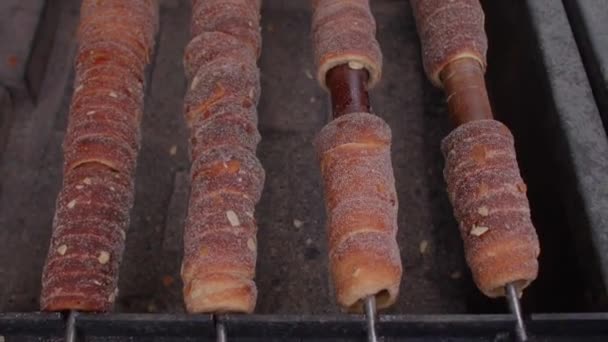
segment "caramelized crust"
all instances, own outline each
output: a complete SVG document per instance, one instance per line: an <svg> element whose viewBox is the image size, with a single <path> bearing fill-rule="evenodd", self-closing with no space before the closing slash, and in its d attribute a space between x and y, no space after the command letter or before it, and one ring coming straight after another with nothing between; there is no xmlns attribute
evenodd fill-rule
<svg viewBox="0 0 608 342"><path fill-rule="evenodd" d="M340 117L327 125L317 137L315 143L321 165L328 220L329 249L331 272L339 305L351 311L360 311L364 297L376 295L378 308L385 308L394 303L398 294L402 271L399 249L396 241L397 225L397 210L398 206L390 154L391 131L387 124L379 117L366 113L351 113Z"/></svg>
<svg viewBox="0 0 608 342"><path fill-rule="evenodd" d="M529 204L526 194L526 186L520 175L515 153L513 138L507 127L495 120L481 120L469 122L455 129L442 143L442 150L446 160L444 174L455 216L459 223L462 238L464 242L466 259L478 288L489 297L503 296L506 283L514 282L519 293L536 278L538 271L537 259L540 252L538 238L531 220Z"/></svg>
<svg viewBox="0 0 608 342"><path fill-rule="evenodd" d="M260 95L259 72L256 64L261 42L259 19L260 1L244 0L194 0L191 28L193 38L185 49L184 65L189 84L184 103L186 120L190 131L191 193L184 234L184 258L182 264L183 291L186 308L190 313L213 312L252 312L255 306L257 291L254 281L257 246L254 210L263 188L265 173L255 153L260 137L257 127L257 115L256 106Z"/></svg>
<svg viewBox="0 0 608 342"><path fill-rule="evenodd" d="M63 144L65 161L63 186L57 200L51 242L42 278L41 309L47 311L77 310L82 311L107 311L111 309L117 294L118 272L129 222L129 213L133 203L133 179L140 142L139 123L143 106L143 89L144 69L149 62L157 26L157 5L155 1L143 0L83 0L78 35L79 48L75 60L76 78L65 139Z"/></svg>

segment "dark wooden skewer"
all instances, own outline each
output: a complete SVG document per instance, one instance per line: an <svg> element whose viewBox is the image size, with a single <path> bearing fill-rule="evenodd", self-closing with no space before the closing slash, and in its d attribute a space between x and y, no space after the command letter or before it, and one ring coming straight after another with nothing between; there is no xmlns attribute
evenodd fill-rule
<svg viewBox="0 0 608 342"><path fill-rule="evenodd" d="M332 103L332 109L334 119L349 113L365 112L369 113L371 108L368 93L366 87L369 76L367 70L362 68L355 69L348 64L344 64L335 67L328 71L326 79L326 83L329 89Z"/></svg>
<svg viewBox="0 0 608 342"><path fill-rule="evenodd" d="M487 92L484 75L484 70L477 60L470 58L460 58L446 65L440 75L446 96L451 120L457 126L475 120L492 119L492 111Z"/></svg>

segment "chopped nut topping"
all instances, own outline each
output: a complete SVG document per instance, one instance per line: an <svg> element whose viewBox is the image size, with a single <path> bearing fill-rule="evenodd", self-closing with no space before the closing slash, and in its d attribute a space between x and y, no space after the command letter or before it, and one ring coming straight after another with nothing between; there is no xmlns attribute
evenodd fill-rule
<svg viewBox="0 0 608 342"><path fill-rule="evenodd" d="M485 206L483 206L477 209L479 210L477 212L482 216L488 216L489 212L488 208Z"/></svg>
<svg viewBox="0 0 608 342"><path fill-rule="evenodd" d="M227 218L231 225L231 226L235 227L240 225L240 223L239 219L237 215L234 211L230 210L229 209L226 213Z"/></svg>
<svg viewBox="0 0 608 342"><path fill-rule="evenodd" d="M199 82L199 80L198 76L196 76L192 79L190 87L191 90L194 89Z"/></svg>
<svg viewBox="0 0 608 342"><path fill-rule="evenodd" d="M474 225L470 232L471 235L479 237L480 236L487 232L490 229L487 227Z"/></svg>
<svg viewBox="0 0 608 342"><path fill-rule="evenodd" d="M108 301L112 303L113 303L118 294L118 289L116 288L108 297Z"/></svg>
<svg viewBox="0 0 608 342"><path fill-rule="evenodd" d="M71 201L67 204L67 207L70 209L74 208L77 202L75 199Z"/></svg>
<svg viewBox="0 0 608 342"><path fill-rule="evenodd" d="M93 110L89 111L85 114L89 116L94 114L97 112Z"/></svg>
<svg viewBox="0 0 608 342"><path fill-rule="evenodd" d="M68 247L66 247L68 246L64 244L60 246L57 249L57 253L63 256L66 252Z"/></svg>
<svg viewBox="0 0 608 342"><path fill-rule="evenodd" d="M251 238L250 237L247 241L247 247L248 247L250 251L255 252L256 250L256 245L255 241Z"/></svg>
<svg viewBox="0 0 608 342"><path fill-rule="evenodd" d="M91 185L92 184L91 179L87 177L88 178L84 178L82 182L87 185Z"/></svg>
<svg viewBox="0 0 608 342"><path fill-rule="evenodd" d="M117 93L116 93L112 91L107 94L111 97L116 98L118 97Z"/></svg>
<svg viewBox="0 0 608 342"><path fill-rule="evenodd" d="M98 261L102 264L106 264L109 260L110 258L110 254L106 251L101 251L98 257Z"/></svg>
<svg viewBox="0 0 608 342"><path fill-rule="evenodd" d="M80 190L84 188L84 186L82 185L78 185L77 184L76 189Z"/></svg>

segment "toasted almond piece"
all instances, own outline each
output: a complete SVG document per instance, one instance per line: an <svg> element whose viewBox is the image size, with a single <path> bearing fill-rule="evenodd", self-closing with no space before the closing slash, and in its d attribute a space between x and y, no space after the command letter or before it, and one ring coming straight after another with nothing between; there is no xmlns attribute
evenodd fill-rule
<svg viewBox="0 0 608 342"><path fill-rule="evenodd" d="M66 252L68 247L66 247L68 246L64 244L60 246L57 249L57 253L63 256Z"/></svg>
<svg viewBox="0 0 608 342"><path fill-rule="evenodd" d="M114 302L118 294L118 288L116 288L108 297L108 301L112 303Z"/></svg>
<svg viewBox="0 0 608 342"><path fill-rule="evenodd" d="M192 90L196 87L199 82L199 80L198 76L195 76L192 80L190 86L190 90Z"/></svg>
<svg viewBox="0 0 608 342"><path fill-rule="evenodd" d="M75 199L71 201L67 204L68 209L70 209L74 208L77 202L77 200Z"/></svg>
<svg viewBox="0 0 608 342"><path fill-rule="evenodd" d="M478 237L486 233L489 229L488 227L482 226L478 226L474 225L470 231L469 234Z"/></svg>
<svg viewBox="0 0 608 342"><path fill-rule="evenodd" d="M110 254L106 251L101 251L97 259L98 259L99 263L101 264L105 264L109 261L110 257Z"/></svg>
<svg viewBox="0 0 608 342"><path fill-rule="evenodd" d="M253 238L249 238L247 241L247 246L250 251L255 252L256 250L256 244Z"/></svg>
<svg viewBox="0 0 608 342"><path fill-rule="evenodd" d="M226 211L226 213L227 218L233 227L240 226L240 222L238 217L236 213L233 210L230 210Z"/></svg>

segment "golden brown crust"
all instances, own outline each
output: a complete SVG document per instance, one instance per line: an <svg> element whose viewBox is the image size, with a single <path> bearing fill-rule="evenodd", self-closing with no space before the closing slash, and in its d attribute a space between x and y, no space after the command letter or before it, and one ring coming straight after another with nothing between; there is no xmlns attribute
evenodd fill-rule
<svg viewBox="0 0 608 342"><path fill-rule="evenodd" d="M194 277L184 288L184 296L187 312L216 312L220 313L237 312L253 312L257 295L257 290L254 282L250 279L223 273L216 273L207 275Z"/></svg>
<svg viewBox="0 0 608 342"><path fill-rule="evenodd" d="M376 296L376 303L378 310L388 307L394 303L398 295L402 269L398 246L394 234L386 234L374 232L359 232L348 237L337 247L332 249L330 253L331 270L338 303L350 311L361 311L363 299L368 296Z"/></svg>
<svg viewBox="0 0 608 342"><path fill-rule="evenodd" d="M258 57L261 49L261 35L259 23L261 1L257 0L244 1L240 0L203 0L197 1L193 4L191 30L192 36L195 37L206 32L219 32L230 35L238 39L242 44L246 44L249 49Z"/></svg>
<svg viewBox="0 0 608 342"><path fill-rule="evenodd" d="M317 80L323 88L327 90L326 79L327 72L338 65L349 64L356 68L363 68L368 71L369 77L367 88L371 89L380 81L382 69L382 56L380 48L375 36L375 21L370 9L368 0L341 1L337 0L319 0L313 2L312 36L315 61L317 69Z"/></svg>
<svg viewBox="0 0 608 342"><path fill-rule="evenodd" d="M410 0L416 22L417 28L421 43L423 64L428 77L435 86L441 87L440 73L446 65L457 59L464 58L472 58L478 61L485 70L486 62L487 40L484 28L484 13L478 0Z"/></svg>
<svg viewBox="0 0 608 342"><path fill-rule="evenodd" d="M42 278L41 309L49 311L71 310L88 311L106 311L111 309L117 294L118 272L129 221L129 213L133 203L133 177L140 140L139 124L143 105L143 89L144 69L150 58L149 53L153 48L157 16L156 2L143 0L84 0L82 6L82 13L78 36L79 48L75 61L76 77L66 134L63 146L65 159L63 187L57 199L52 238Z"/></svg>
<svg viewBox="0 0 608 342"><path fill-rule="evenodd" d="M254 154L261 135L257 129L257 114L256 107L260 94L259 73L256 62L260 47L259 16L259 1L241 0L200 0L193 3L192 33L193 37L185 50L184 65L189 84L184 103L185 115L190 133L191 193L184 234L184 255L181 274L184 285L183 293L187 310L192 313L209 312L250 312L254 309L257 293L254 281L257 246L256 233L257 227L254 217L255 205L261 196L265 175L263 167Z"/></svg>
<svg viewBox="0 0 608 342"><path fill-rule="evenodd" d="M376 295L378 308L388 307L395 301L398 293L402 270L398 246L396 241L397 223L397 201L390 155L391 130L382 119L367 113L352 113L340 117L329 124L321 131L315 142L321 165L328 218L328 229L331 271L338 302L341 306L352 311L360 310L362 301L366 296Z"/></svg>
<svg viewBox="0 0 608 342"><path fill-rule="evenodd" d="M480 290L489 297L503 296L506 283L514 282L520 291L536 278L538 270L537 259L540 249L537 236L531 220L525 185L519 173L512 136L507 127L495 120L479 120L465 124L454 130L442 143L442 150L446 159L446 167L444 172L449 194L464 242L466 258L476 283Z"/></svg>

